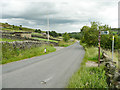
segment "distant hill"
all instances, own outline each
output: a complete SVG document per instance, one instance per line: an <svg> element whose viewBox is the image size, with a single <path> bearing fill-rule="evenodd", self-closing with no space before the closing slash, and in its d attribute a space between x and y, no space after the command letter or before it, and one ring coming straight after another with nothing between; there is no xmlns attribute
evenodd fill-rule
<svg viewBox="0 0 120 90"><path fill-rule="evenodd" d="M22 25L19 26L11 25L7 23L0 23L0 28L2 28L2 30L7 30L11 31L15 30L22 31L28 31L32 32L36 29L26 28L28 27L22 27Z"/></svg>

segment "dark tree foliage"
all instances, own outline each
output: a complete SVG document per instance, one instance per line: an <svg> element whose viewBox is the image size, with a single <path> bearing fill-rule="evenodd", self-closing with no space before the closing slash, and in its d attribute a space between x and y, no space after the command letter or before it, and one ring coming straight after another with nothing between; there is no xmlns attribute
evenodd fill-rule
<svg viewBox="0 0 120 90"><path fill-rule="evenodd" d="M91 27L85 26L84 25L82 29L81 30L81 39L80 37L81 41L82 42L87 44L87 46L98 46L98 42L99 30L106 31L110 31L110 34L106 35L101 35L101 47L105 49L111 49L112 47L112 40L113 34L111 32L111 28L107 25L103 25L102 27L99 23L95 22L91 22ZM115 49L120 49L120 37L117 35L115 35Z"/></svg>
<svg viewBox="0 0 120 90"><path fill-rule="evenodd" d="M70 38L78 39L79 40L81 36L80 32L71 32L73 33L69 33Z"/></svg>
<svg viewBox="0 0 120 90"><path fill-rule="evenodd" d="M69 34L66 32L63 34L63 39L65 42L69 42L68 41L70 38Z"/></svg>
<svg viewBox="0 0 120 90"><path fill-rule="evenodd" d="M39 29L35 29L35 32L40 33L41 33L41 30Z"/></svg>
<svg viewBox="0 0 120 90"><path fill-rule="evenodd" d="M12 25L13 28L16 28L14 27L16 26Z"/></svg>
<svg viewBox="0 0 120 90"><path fill-rule="evenodd" d="M62 36L62 34L60 33L58 33L58 36Z"/></svg>
<svg viewBox="0 0 120 90"><path fill-rule="evenodd" d="M54 37L58 37L58 33L54 31L50 31L49 34Z"/></svg>

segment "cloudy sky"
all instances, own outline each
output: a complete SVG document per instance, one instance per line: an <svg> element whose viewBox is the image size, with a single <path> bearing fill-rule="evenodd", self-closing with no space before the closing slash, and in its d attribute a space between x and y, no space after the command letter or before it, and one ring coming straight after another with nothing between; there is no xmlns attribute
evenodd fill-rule
<svg viewBox="0 0 120 90"><path fill-rule="evenodd" d="M7 22L10 24L19 25L21 24L26 27L35 28L39 28L43 30L47 30L47 19L49 16L50 24L50 30L54 30L58 32L79 32L81 27L85 25L90 25L90 22L93 21L97 21L103 24L107 24L113 28L118 27L118 1L120 0L2 0L2 1L0 4L0 6L2 7L2 11L1 9L0 13L2 15L2 19L0 19L0 22Z"/></svg>

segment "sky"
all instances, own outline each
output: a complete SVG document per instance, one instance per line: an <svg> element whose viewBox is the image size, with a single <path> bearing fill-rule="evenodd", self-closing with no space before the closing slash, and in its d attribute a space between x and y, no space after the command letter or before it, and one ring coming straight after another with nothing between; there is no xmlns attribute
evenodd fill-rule
<svg viewBox="0 0 120 90"><path fill-rule="evenodd" d="M47 30L49 29L51 31L53 30L60 33L69 32L79 32L81 28L85 25L86 25L90 26L90 22L95 21L99 22L102 24L106 24L112 27L113 28L117 28L118 26L118 4L119 0L2 0L0 4L0 7L2 7L0 11L1 19L0 17L0 22L7 22L10 24L19 26L20 24L25 27L28 27L36 29ZM49 17L49 27L48 29L47 21Z"/></svg>

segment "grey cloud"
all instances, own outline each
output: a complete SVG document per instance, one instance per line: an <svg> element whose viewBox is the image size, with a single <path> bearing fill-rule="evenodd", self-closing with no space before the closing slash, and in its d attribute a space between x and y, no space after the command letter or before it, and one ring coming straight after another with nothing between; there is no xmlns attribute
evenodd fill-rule
<svg viewBox="0 0 120 90"><path fill-rule="evenodd" d="M3 17L2 16L3 19L8 18L18 18L31 19L29 20L34 19L32 20L42 18L46 16L47 15L53 15L58 13L57 9L56 11L54 7L56 6L55 5L54 3L42 2L30 2L32 3L28 3L24 4L28 7L23 11L25 12L19 12L21 13L17 12L20 14L15 14L17 11L10 14L9 11L10 10L5 10L3 6L3 11L2 15Z"/></svg>
<svg viewBox="0 0 120 90"><path fill-rule="evenodd" d="M24 8L20 7L16 9L14 5L13 5L12 9L10 6L8 2L7 3L3 3L3 6L2 19L5 19L9 21L8 23L17 24L23 24L23 26L27 26L37 28L35 27L39 27L43 29L47 26L47 17L49 17L50 21L50 26L55 29L56 29L60 32L61 31L67 30L67 29L71 31L76 30L76 31L78 30L79 32L79 28L83 26L81 25L84 25L89 22L89 20L93 21L94 19L95 21L99 19L98 17L99 17L99 12L103 12L104 8L108 8L115 5L115 3L113 3L110 1L99 1L99 2L95 0L95 6L93 3L93 6L88 4L88 8L87 6L75 6L75 2L76 3L81 3L79 2L81 1L77 2L78 1L71 3L72 2L67 0L65 1L60 2L62 3L54 2L34 2L36 1L30 2L23 2L24 5L22 6L26 6ZM101 18L100 19L103 23L105 21ZM89 3L88 0L85 0L86 3ZM90 1L93 2L93 0ZM18 10L21 9L22 8L22 10ZM31 22L33 23L28 23ZM72 6L73 4L74 6ZM13 19L14 17L14 21Z"/></svg>

